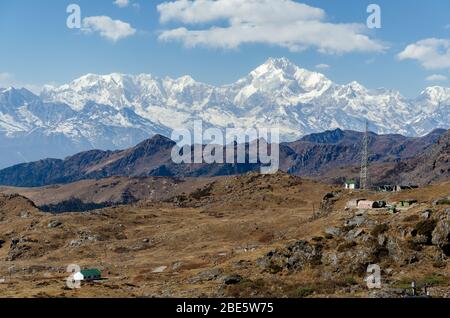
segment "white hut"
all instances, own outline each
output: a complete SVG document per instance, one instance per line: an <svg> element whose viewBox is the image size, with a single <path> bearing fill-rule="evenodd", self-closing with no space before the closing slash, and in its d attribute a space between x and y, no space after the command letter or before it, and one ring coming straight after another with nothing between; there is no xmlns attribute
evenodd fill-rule
<svg viewBox="0 0 450 318"><path fill-rule="evenodd" d="M344 185L346 190L352 190L356 189L356 182L353 180L347 180Z"/></svg>

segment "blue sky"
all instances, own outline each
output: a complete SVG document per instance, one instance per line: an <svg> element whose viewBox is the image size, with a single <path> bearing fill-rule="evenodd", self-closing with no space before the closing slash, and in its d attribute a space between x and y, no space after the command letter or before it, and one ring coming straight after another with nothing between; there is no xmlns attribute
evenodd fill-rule
<svg viewBox="0 0 450 318"><path fill-rule="evenodd" d="M200 81L213 84L227 84L235 81L271 57L285 56L301 67L322 72L337 83L346 83L355 80L370 88L386 87L398 90L408 97L415 97L424 87L434 85L449 86L450 52L450 0L373 0L369 1L361 0L306 0L297 2L306 4L297 11L306 21L313 21L314 25L330 27L331 33L341 25L360 24L353 37L347 38L345 33L341 41L336 37L336 43L326 44L335 36L305 40L302 32L285 35L296 43L280 43L274 34L255 34L255 38L262 39L257 43L248 43L244 35L227 31L217 38L211 28L226 28L232 21L249 22L233 10L218 18L210 17L209 7L198 7L198 15L187 17L172 7L157 11L157 4L176 1L130 0L128 6L122 7L112 3L116 0L1 0L0 7L0 86L7 85L37 87L48 83L63 84L87 73L150 73L155 75L176 77L188 74ZM114 41L99 33L94 20L90 26L91 32L66 28L66 7L73 2L80 6L82 18L105 16L128 24L134 32ZM291 22L279 18L280 26L277 21L267 21L263 5L259 4L262 14L248 19L253 23L262 23L263 30L276 31L278 27L298 31L288 23L296 23L294 16ZM368 16L366 8L371 3L377 3L381 8L382 29L369 29L364 27ZM207 30L205 43L192 43L192 35L197 30ZM367 48L355 42L360 34L367 39ZM185 27L185 35L175 35L167 31ZM272 0L270 5L291 3L295 0ZM163 13L171 17L164 22L159 21ZM310 30L300 22L298 30ZM318 64L327 64L328 68L316 69ZM286 10L282 16L295 10Z"/></svg>

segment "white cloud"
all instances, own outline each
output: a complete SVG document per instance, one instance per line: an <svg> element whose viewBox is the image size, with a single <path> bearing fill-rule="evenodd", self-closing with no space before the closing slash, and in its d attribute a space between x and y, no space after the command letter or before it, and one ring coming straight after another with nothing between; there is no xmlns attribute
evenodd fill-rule
<svg viewBox="0 0 450 318"><path fill-rule="evenodd" d="M10 74L6 72L1 73L0 71L0 87L4 86L3 87L8 86L4 84L10 81L12 77L11 74Z"/></svg>
<svg viewBox="0 0 450 318"><path fill-rule="evenodd" d="M98 32L101 36L115 42L133 35L136 33L136 30L129 24L120 20L114 20L107 16L93 16L91 17L87 17L83 19L83 24L82 31L89 33L94 32Z"/></svg>
<svg viewBox="0 0 450 318"><path fill-rule="evenodd" d="M402 60L410 59L419 61L423 67L427 69L446 69L450 68L450 40L446 39L428 38L409 45L400 53L398 55L398 59Z"/></svg>
<svg viewBox="0 0 450 318"><path fill-rule="evenodd" d="M36 94L39 94L42 89L42 86L32 84L28 84L17 80L13 74L6 72L0 72L0 88L6 88L10 87L21 88L25 88L31 91Z"/></svg>
<svg viewBox="0 0 450 318"><path fill-rule="evenodd" d="M438 74L434 74L429 76L425 79L428 81L435 81L433 82L440 81L447 81L448 79L448 77L444 75Z"/></svg>
<svg viewBox="0 0 450 318"><path fill-rule="evenodd" d="M317 64L315 67L315 68L320 69L326 69L330 68L330 65L326 64Z"/></svg>
<svg viewBox="0 0 450 318"><path fill-rule="evenodd" d="M114 3L117 6L121 8L127 7L130 3L130 1L128 0L115 0Z"/></svg>
<svg viewBox="0 0 450 318"><path fill-rule="evenodd" d="M323 53L374 52L383 52L386 48L383 44L370 38L363 33L368 29L362 24L339 24L326 22L326 14L324 10L290 0L177 0L170 2L164 2L157 6L160 16L160 23L177 22L186 25L181 27L162 31L158 39L164 41L180 41L188 47L203 46L231 49L236 48L245 43L261 43L285 47L292 51L304 50L312 47ZM211 24L203 29L195 29L190 26L197 24ZM229 25L223 26L224 20Z"/></svg>

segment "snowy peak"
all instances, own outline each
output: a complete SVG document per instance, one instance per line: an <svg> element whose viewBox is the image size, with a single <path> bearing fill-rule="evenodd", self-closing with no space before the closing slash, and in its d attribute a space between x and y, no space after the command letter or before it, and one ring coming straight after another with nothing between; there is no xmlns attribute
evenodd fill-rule
<svg viewBox="0 0 450 318"><path fill-rule="evenodd" d="M18 89L12 87L8 87L10 88L0 90L0 107L18 108L25 105L30 104L39 100L39 97L34 94L30 91L24 88Z"/></svg>
<svg viewBox="0 0 450 318"><path fill-rule="evenodd" d="M287 59L285 58L269 58L265 63L258 67L249 74L254 80L258 80L272 82L277 81L281 84L289 83L290 81L294 81L300 87L305 90L309 91L325 85L330 85L331 81L326 78L323 74L306 70L299 67Z"/></svg>
<svg viewBox="0 0 450 318"><path fill-rule="evenodd" d="M90 101L101 104L110 105L117 108L122 108L130 105L129 97L135 93L140 94L134 90L136 86L134 77L127 75L115 73L107 75L88 74L81 77L68 84L63 85L55 88L51 87L45 87L40 96L46 101L66 103L76 110L81 110Z"/></svg>
<svg viewBox="0 0 450 318"><path fill-rule="evenodd" d="M334 84L322 74L315 72L308 71L297 66L285 58L270 58L266 62L255 69L248 75L232 85L236 94L235 95L234 102L239 106L244 106L250 110L249 104L257 102L257 106L265 107L275 103L282 106L293 105L310 102L311 100L320 96Z"/></svg>
<svg viewBox="0 0 450 318"><path fill-rule="evenodd" d="M38 97L33 93L25 88L21 88L19 89L12 87L11 87L4 89L0 89L0 94L3 96L7 96L11 98L20 98L28 100L31 99L37 99Z"/></svg>
<svg viewBox="0 0 450 318"><path fill-rule="evenodd" d="M424 114L416 119L416 123L420 123L420 126L426 126L420 128L424 131L435 128L447 128L448 124L450 121L450 88L436 86L428 87L414 100L414 105ZM446 125L439 125L440 122L444 123Z"/></svg>
<svg viewBox="0 0 450 318"><path fill-rule="evenodd" d="M443 103L447 103L448 89L434 87L426 89L417 100L408 100L396 91L385 89L368 89L356 81L343 85L334 83L321 73L306 70L297 66L286 58L270 58L234 84L217 87L195 81L191 76L184 76L176 79L168 78L158 78L148 74L130 75L116 73L105 75L88 74L68 84L55 88L49 88L43 91L42 97L45 101L64 103L79 112L89 101L119 109L129 108L142 117L170 128L189 127L194 119L202 119L212 126L225 127L230 125L245 126L259 125L270 126L274 123L281 124L284 135L296 138L308 133L337 128L360 130L366 117L380 133L394 132L408 135L425 134L432 125L445 126L448 112L445 108L440 112L441 120L432 112ZM385 118L395 119L390 121Z"/></svg>
<svg viewBox="0 0 450 318"><path fill-rule="evenodd" d="M450 97L450 88L442 87L438 86L434 86L432 87L428 87L423 91L421 93L419 97L421 99L426 99L431 103L436 105L442 102L446 102L449 101Z"/></svg>
<svg viewBox="0 0 450 318"><path fill-rule="evenodd" d="M195 81L191 76L183 76L174 80L168 77L161 79L148 74L130 75L115 73L104 75L88 74L60 87L45 87L41 95L44 100L54 102L66 103L76 110L81 110L87 102L91 101L101 104L110 105L118 109L125 107L130 107L144 113L152 106L162 107L191 108L197 110L210 107L216 107L215 103L222 104L233 103L237 106L252 109L261 105L254 104L256 100L263 100L269 103L279 103L285 105L290 105L307 102L323 94L323 93L334 84L322 74L300 68L285 58L270 58L265 63L258 67L245 77L233 84L220 87L216 87Z"/></svg>
<svg viewBox="0 0 450 318"><path fill-rule="evenodd" d="M299 68L294 64L292 62L285 58L269 58L265 63L259 66L254 70L249 74L251 74L257 77L258 75L263 74L269 73L276 72L284 73L288 75L293 75Z"/></svg>
<svg viewBox="0 0 450 318"><path fill-rule="evenodd" d="M277 67L282 68L292 67L296 67L296 65L290 61L290 60L285 57L273 58L275 57L269 57L264 64L268 65L271 64Z"/></svg>
<svg viewBox="0 0 450 318"><path fill-rule="evenodd" d="M348 85L345 86L356 92L366 92L367 90L364 86L359 83L355 81L353 81L348 84Z"/></svg>

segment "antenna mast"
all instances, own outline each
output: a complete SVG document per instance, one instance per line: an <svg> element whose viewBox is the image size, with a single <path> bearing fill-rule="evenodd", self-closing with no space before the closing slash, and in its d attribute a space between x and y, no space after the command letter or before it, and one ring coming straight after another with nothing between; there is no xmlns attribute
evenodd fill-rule
<svg viewBox="0 0 450 318"><path fill-rule="evenodd" d="M365 189L366 191L369 187L368 182L368 142L369 133L368 124L368 120L366 120L365 126L365 130L362 142L361 161L360 182L360 189Z"/></svg>

